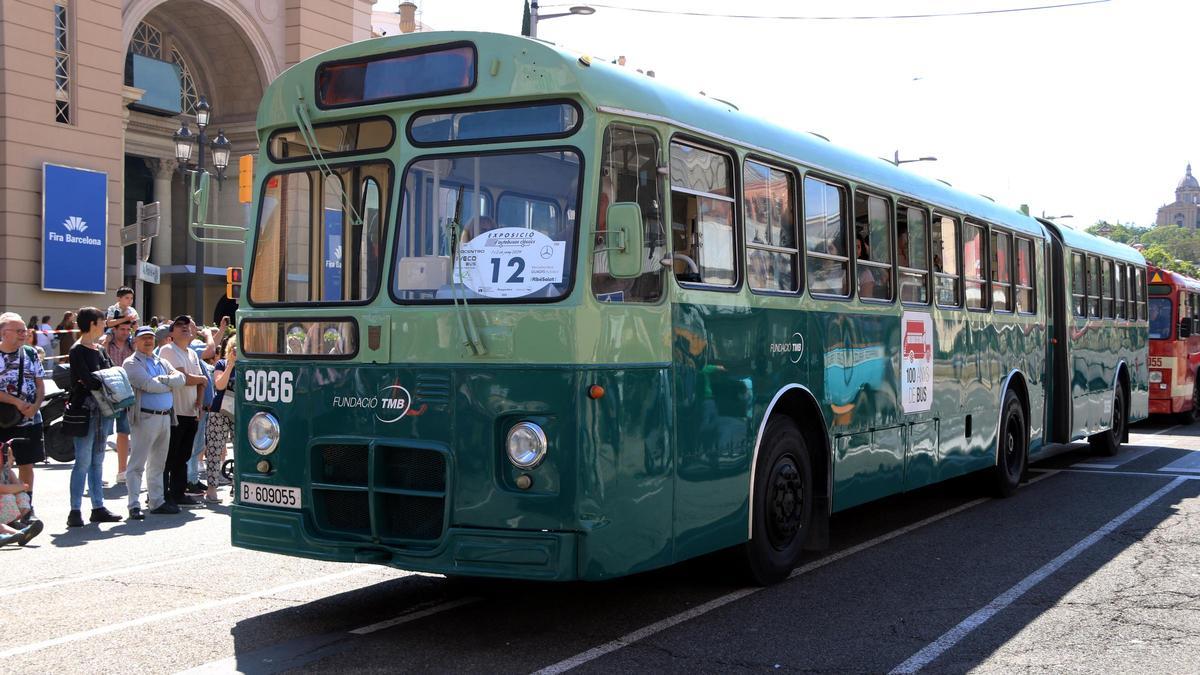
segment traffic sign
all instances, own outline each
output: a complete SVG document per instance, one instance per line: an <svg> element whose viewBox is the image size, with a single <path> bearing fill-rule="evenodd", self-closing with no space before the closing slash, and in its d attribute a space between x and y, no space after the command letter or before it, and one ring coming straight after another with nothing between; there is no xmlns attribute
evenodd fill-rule
<svg viewBox="0 0 1200 675"><path fill-rule="evenodd" d="M151 283L159 284L161 280L161 268L157 265L144 261L139 261L138 267L137 279Z"/></svg>

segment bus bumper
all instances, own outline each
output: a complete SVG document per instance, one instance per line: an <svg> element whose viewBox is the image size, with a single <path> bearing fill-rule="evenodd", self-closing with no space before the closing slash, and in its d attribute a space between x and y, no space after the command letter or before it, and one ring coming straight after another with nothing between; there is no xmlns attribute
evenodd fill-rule
<svg viewBox="0 0 1200 675"><path fill-rule="evenodd" d="M1170 398L1151 398L1149 404L1149 413L1153 415L1160 414L1172 414L1179 411L1173 410L1172 399Z"/></svg>
<svg viewBox="0 0 1200 675"><path fill-rule="evenodd" d="M333 540L314 535L306 525L304 513L236 504L232 506L233 545L242 548L331 561L381 564L407 570L462 576L482 576L554 581L579 579L577 557L579 534L566 532L532 532L450 527L436 546L429 549L411 550L363 541Z"/></svg>

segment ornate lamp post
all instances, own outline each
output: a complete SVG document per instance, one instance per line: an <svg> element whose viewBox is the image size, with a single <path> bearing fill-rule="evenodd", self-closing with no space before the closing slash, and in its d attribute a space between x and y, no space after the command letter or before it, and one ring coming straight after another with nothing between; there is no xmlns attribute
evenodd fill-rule
<svg viewBox="0 0 1200 675"><path fill-rule="evenodd" d="M185 118L173 137L176 157L181 172L186 176L189 171L205 172L205 148L210 147L212 151L212 161L219 183L223 181L230 157L231 144L220 129L216 139L210 141L206 134L206 129L210 124L211 107L206 98L201 96L196 106L195 121L198 131L197 135L192 133ZM195 245L196 270L195 268L194 315L199 323L204 315L204 270L205 260L203 243L197 241ZM190 163L193 152L193 140L198 151L194 168Z"/></svg>

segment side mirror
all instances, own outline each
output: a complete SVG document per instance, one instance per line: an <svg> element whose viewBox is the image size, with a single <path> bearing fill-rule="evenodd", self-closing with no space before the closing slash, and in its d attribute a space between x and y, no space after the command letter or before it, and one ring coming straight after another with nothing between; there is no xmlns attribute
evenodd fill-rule
<svg viewBox="0 0 1200 675"><path fill-rule="evenodd" d="M1178 328L1178 335L1179 339L1189 338L1192 333L1192 319L1188 318L1184 318L1180 320Z"/></svg>
<svg viewBox="0 0 1200 675"><path fill-rule="evenodd" d="M612 203L608 208L606 216L607 232L606 242L596 251L607 251L609 272L614 278L627 279L636 278L642 274L645 254L644 227L640 205L630 202Z"/></svg>

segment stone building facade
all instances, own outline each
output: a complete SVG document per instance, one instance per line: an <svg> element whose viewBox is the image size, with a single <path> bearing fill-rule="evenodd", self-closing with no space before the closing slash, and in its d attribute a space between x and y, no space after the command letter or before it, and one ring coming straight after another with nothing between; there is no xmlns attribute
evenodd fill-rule
<svg viewBox="0 0 1200 675"><path fill-rule="evenodd" d="M1173 225L1193 229L1200 227L1200 182L1193 176L1190 162L1186 169L1185 175L1179 182L1175 191L1176 197L1174 202L1158 208L1156 226Z"/></svg>
<svg viewBox="0 0 1200 675"><path fill-rule="evenodd" d="M136 306L146 317L200 312L207 320L224 289L224 267L243 263L244 247L232 245L204 245L204 308L193 307L197 248L185 232L184 177L176 163L172 137L184 118L195 133L194 108L203 95L211 105L210 139L221 129L233 145L227 177L209 210L209 222L247 225L250 209L237 201L237 157L258 150L254 130L257 106L266 85L288 66L334 46L371 37L373 0L4 0L0 20L0 310L19 311L23 316L50 314L56 323L63 310L89 305L108 306L117 287L132 284L135 274L133 247L121 246L120 226L133 222L137 201L161 203L162 231L151 247L150 260L161 268L161 283L148 283ZM103 172L107 177L107 268L104 295L46 291L42 289L43 163ZM136 87L130 68L136 54L143 63L172 64L177 77L180 115L142 106L148 90Z"/></svg>

